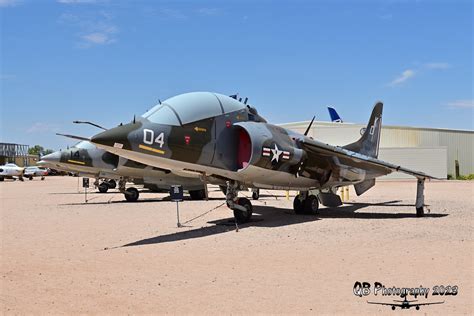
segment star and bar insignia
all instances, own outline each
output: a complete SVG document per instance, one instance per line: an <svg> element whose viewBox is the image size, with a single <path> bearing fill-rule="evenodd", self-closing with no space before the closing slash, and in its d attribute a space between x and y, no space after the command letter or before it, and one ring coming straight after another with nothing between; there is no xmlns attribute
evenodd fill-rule
<svg viewBox="0 0 474 316"><path fill-rule="evenodd" d="M280 159L285 160L289 160L290 156L290 152L288 151L280 150L275 142L274 148L267 147L263 147L262 154L262 156L266 157L270 157L270 155L272 155L271 162L275 161L278 163Z"/></svg>

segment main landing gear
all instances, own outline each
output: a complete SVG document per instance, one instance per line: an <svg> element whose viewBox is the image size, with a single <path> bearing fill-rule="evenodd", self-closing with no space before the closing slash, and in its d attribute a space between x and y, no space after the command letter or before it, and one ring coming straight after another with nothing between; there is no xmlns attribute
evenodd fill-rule
<svg viewBox="0 0 474 316"><path fill-rule="evenodd" d="M253 210L251 202L246 198L239 198L238 195L239 187L240 187L238 183L234 181L228 181L227 183L226 198L226 202L228 207L233 210L235 220L239 223L244 223L248 222L251 218Z"/></svg>
<svg viewBox="0 0 474 316"><path fill-rule="evenodd" d="M293 203L293 207L296 214L317 214L319 209L319 203L318 198L314 195L310 195L309 196L308 191L301 191L295 198Z"/></svg>

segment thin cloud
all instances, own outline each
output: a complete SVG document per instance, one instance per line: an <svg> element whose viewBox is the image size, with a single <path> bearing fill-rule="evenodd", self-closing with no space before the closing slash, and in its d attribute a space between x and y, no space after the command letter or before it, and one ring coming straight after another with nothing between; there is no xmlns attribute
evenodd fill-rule
<svg viewBox="0 0 474 316"><path fill-rule="evenodd" d="M474 108L474 100L469 100L465 99L467 100L457 100L450 102L447 103L447 105L453 108Z"/></svg>
<svg viewBox="0 0 474 316"><path fill-rule="evenodd" d="M115 39L111 38L110 34L105 32L99 33L101 32L87 34L80 37L85 41L85 42L93 44L101 44L101 45L105 44L109 44L115 42Z"/></svg>
<svg viewBox="0 0 474 316"><path fill-rule="evenodd" d="M58 126L57 125L49 124L41 122L34 122L27 130L26 128L26 133L30 134L43 133L57 132L60 130Z"/></svg>
<svg viewBox="0 0 474 316"><path fill-rule="evenodd" d="M101 12L86 16L67 13L61 15L59 19L59 23L67 24L79 30L76 35L78 37L79 41L77 45L82 48L88 48L92 46L112 44L117 41L117 35L119 31L118 27L113 22L113 15L107 12Z"/></svg>
<svg viewBox="0 0 474 316"><path fill-rule="evenodd" d="M433 63L428 63L424 64L424 67L428 69L439 70L447 69L451 68L451 65L449 63L443 62L431 62Z"/></svg>
<svg viewBox="0 0 474 316"><path fill-rule="evenodd" d="M12 7L17 5L21 2L18 0L0 0L0 7Z"/></svg>
<svg viewBox="0 0 474 316"><path fill-rule="evenodd" d="M409 79L415 76L416 72L416 71L412 69L408 69L404 71L403 71L401 75L400 75L390 82L389 86L395 86L399 85L403 83Z"/></svg>

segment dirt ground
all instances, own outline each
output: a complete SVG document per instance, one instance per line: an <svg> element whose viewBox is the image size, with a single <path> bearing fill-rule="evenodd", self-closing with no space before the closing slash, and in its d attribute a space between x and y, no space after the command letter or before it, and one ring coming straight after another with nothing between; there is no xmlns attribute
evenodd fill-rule
<svg viewBox="0 0 474 316"><path fill-rule="evenodd" d="M45 180L0 182L1 208L1 289L0 304L2 313L61 313L68 314L91 313L121 313L237 314L260 313L298 314L313 313L393 313L390 306L370 305L367 301L391 303L400 296L373 295L374 281L388 287L429 287L429 297L418 297L418 303L444 301L443 305L421 306L421 312L413 308L403 313L454 314L473 314L474 293L473 288L473 210L474 182L427 182L425 193L431 212L423 218L415 218L414 202L416 187L415 181L397 182L380 182L360 198L351 190L350 203L335 209L321 207L319 215L296 215L291 212L292 198L287 200L284 192L261 191L261 200L254 202L255 220L236 229L229 210L222 206L190 222L185 222L224 203L223 195L216 187L210 188L210 201L185 201L180 204L181 221L186 227L176 228L176 203L165 200L166 194L142 192L138 203L126 203L120 193L91 193L89 203L84 204L84 194L77 192L77 177L49 177ZM372 292L367 296L357 297L353 290L356 281L370 283ZM458 286L458 295L432 295L433 286Z"/></svg>

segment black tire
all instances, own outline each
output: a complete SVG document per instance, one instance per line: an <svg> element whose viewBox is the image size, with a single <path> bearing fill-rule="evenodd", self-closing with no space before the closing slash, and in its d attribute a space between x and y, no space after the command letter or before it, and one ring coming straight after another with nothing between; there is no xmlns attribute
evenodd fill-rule
<svg viewBox="0 0 474 316"><path fill-rule="evenodd" d="M417 311L418 310L420 309L420 306L417 306L415 307Z"/></svg>
<svg viewBox="0 0 474 316"><path fill-rule="evenodd" d="M109 187L107 184L108 183L102 182L103 183L99 184L98 189L100 193L106 193L108 191Z"/></svg>
<svg viewBox="0 0 474 316"><path fill-rule="evenodd" d="M42 175L41 180L44 181L45 179L44 175L43 177Z"/></svg>
<svg viewBox="0 0 474 316"><path fill-rule="evenodd" d="M108 181L107 180L107 184L110 189L115 189L117 185L116 181L112 179Z"/></svg>
<svg viewBox="0 0 474 316"><path fill-rule="evenodd" d="M395 306L390 307L393 309L391 310L395 310Z"/></svg>
<svg viewBox="0 0 474 316"><path fill-rule="evenodd" d="M193 190L189 191L190 196L192 200L202 200L206 198L205 190L203 189L199 190Z"/></svg>
<svg viewBox="0 0 474 316"><path fill-rule="evenodd" d="M0 177L0 182L5 180L4 179L3 177Z"/></svg>
<svg viewBox="0 0 474 316"><path fill-rule="evenodd" d="M314 195L310 195L305 199L304 204L305 213L308 214L317 214L319 209L319 202L316 196Z"/></svg>
<svg viewBox="0 0 474 316"><path fill-rule="evenodd" d="M30 181L33 180L33 176L29 176L28 178Z"/></svg>
<svg viewBox="0 0 474 316"><path fill-rule="evenodd" d="M252 199L254 200L258 200L259 198L259 189L255 190L257 191L252 192Z"/></svg>
<svg viewBox="0 0 474 316"><path fill-rule="evenodd" d="M128 202L135 202L138 200L139 196L139 191L135 188L132 187L125 190L127 191L124 193L125 197Z"/></svg>
<svg viewBox="0 0 474 316"><path fill-rule="evenodd" d="M416 208L416 216L419 217L423 217L424 215L424 211L423 207L418 207L420 208Z"/></svg>
<svg viewBox="0 0 474 316"><path fill-rule="evenodd" d="M301 201L300 199L300 195L296 195L293 202L293 208L296 214L304 214L305 209L304 206L304 201Z"/></svg>
<svg viewBox="0 0 474 316"><path fill-rule="evenodd" d="M244 198L239 198L237 203L242 206L243 206L247 209L246 213L245 211L237 210L233 210L234 216L237 222L240 223L244 223L248 222L251 218L253 210L251 202L248 199Z"/></svg>

